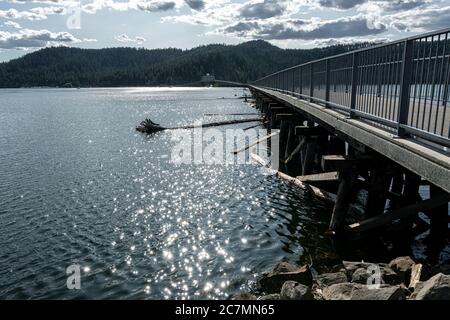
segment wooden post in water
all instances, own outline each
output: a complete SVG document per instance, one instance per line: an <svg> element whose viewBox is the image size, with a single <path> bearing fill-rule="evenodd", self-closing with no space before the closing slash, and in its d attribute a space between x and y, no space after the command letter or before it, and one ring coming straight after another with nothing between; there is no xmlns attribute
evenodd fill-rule
<svg viewBox="0 0 450 320"><path fill-rule="evenodd" d="M331 135L329 139L329 147L328 154L333 155L333 154L340 155L345 155L345 142L337 137L333 135Z"/></svg>
<svg viewBox="0 0 450 320"><path fill-rule="evenodd" d="M331 232L338 232L341 230L354 195L354 190L357 178L357 167L358 159L348 159L341 155L330 155L322 157L322 166L325 171L338 171L338 175L340 183L339 184L336 202L334 206L329 228Z"/></svg>
<svg viewBox="0 0 450 320"><path fill-rule="evenodd" d="M447 204L437 207L428 211L427 214L430 218L431 222L430 227L430 236L433 242L437 244L445 242L448 232L448 223L449 219L448 212L448 202ZM446 192L440 188L432 184L430 186L430 198L432 199L439 196L446 194Z"/></svg>
<svg viewBox="0 0 450 320"><path fill-rule="evenodd" d="M279 151L278 149L279 155L279 161L280 171L285 172L285 158L286 148L288 143L289 133L289 122L286 120L281 120L280 123L280 130L279 147Z"/></svg>
<svg viewBox="0 0 450 320"><path fill-rule="evenodd" d="M353 194L352 190L354 187L357 176L353 168L342 169L339 173L339 178L340 182L338 190L336 202L334 206L329 228L333 232L337 232L341 230L347 213L349 209Z"/></svg>
<svg viewBox="0 0 450 320"><path fill-rule="evenodd" d="M404 183L404 174L401 168L395 168L398 170L394 170L394 172L392 178L392 182L391 191L397 194L402 194Z"/></svg>
<svg viewBox="0 0 450 320"><path fill-rule="evenodd" d="M300 151L296 149L300 142L298 138L295 133L295 124L291 123L289 127L289 131L288 140L285 153L285 160L286 170L288 174L292 176L296 176L300 175L302 171L301 162Z"/></svg>
<svg viewBox="0 0 450 320"><path fill-rule="evenodd" d="M300 164L297 160L300 158L296 149L298 145L298 140L295 134L295 130L296 126L304 122L304 118L296 113L278 113L276 116L276 120L281 122L280 128L281 132L280 139L280 152L279 156L281 171L284 171L291 175L297 176L301 172Z"/></svg>
<svg viewBox="0 0 450 320"><path fill-rule="evenodd" d="M307 137L305 147L304 158L302 158L302 175L308 175L313 173L316 152L317 138L315 137Z"/></svg>
<svg viewBox="0 0 450 320"><path fill-rule="evenodd" d="M372 167L370 171L370 185L367 198L365 209L366 216L369 218L383 214L385 207L386 202L390 184L390 177L387 171L387 165L384 160L378 163L372 164L376 167Z"/></svg>
<svg viewBox="0 0 450 320"><path fill-rule="evenodd" d="M420 199L419 192L421 177L410 171L406 169L405 174L405 178L403 194L400 200L400 207L404 207L412 204L416 204ZM397 241L397 245L400 252L404 252L410 248L413 235L413 226L414 222L417 218L418 214L416 211L415 213L408 216L400 220L402 230L397 233L398 237Z"/></svg>

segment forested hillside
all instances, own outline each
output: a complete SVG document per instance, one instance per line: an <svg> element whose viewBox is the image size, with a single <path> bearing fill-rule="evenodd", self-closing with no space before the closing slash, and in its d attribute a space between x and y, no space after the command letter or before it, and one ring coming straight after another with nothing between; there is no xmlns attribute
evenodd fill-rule
<svg viewBox="0 0 450 320"><path fill-rule="evenodd" d="M198 81L206 73L214 74L217 79L242 82L248 82L287 67L324 57L345 52L358 47L354 45L348 46L341 45L322 48L304 50L298 49L281 49L264 41L250 41L236 46L228 45L213 45L203 46L188 50L172 49L157 49L153 50L128 48L86 49L62 47L46 48L5 63L0 63L0 87L11 87L60 86L69 85L85 87L114 86L174 85Z"/></svg>

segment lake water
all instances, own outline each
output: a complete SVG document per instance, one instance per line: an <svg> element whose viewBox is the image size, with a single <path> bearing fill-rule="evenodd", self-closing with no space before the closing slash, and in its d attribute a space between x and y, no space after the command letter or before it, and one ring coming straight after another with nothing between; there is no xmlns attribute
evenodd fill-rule
<svg viewBox="0 0 450 320"><path fill-rule="evenodd" d="M0 90L0 299L70 299L184 299L227 298L231 294L251 288L257 274L270 268L282 259L297 263L311 260L318 264L330 265L344 258L360 258L366 250L353 248L339 255L324 235L331 211L330 207L274 177L262 175L258 166L248 164L218 165L194 164L175 165L169 160L176 141L171 131L148 136L137 133L134 129L146 116L165 126L230 119L230 116L204 116L205 113L255 113L254 109L236 97L242 95L242 89L178 89L119 88L115 89L34 89ZM81 290L68 290L66 269L72 265L79 265L81 269ZM252 124L239 124L217 129L243 128Z"/></svg>

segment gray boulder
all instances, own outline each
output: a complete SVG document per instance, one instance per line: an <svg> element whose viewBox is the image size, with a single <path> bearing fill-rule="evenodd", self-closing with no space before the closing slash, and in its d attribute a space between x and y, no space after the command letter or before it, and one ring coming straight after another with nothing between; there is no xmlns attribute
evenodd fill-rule
<svg viewBox="0 0 450 320"><path fill-rule="evenodd" d="M270 295L265 295L258 298L258 300L280 300L280 294L268 294Z"/></svg>
<svg viewBox="0 0 450 320"><path fill-rule="evenodd" d="M378 267L381 278L379 284L386 284L395 285L400 283L400 280L397 274L391 269L385 265L381 264L377 265L369 264L354 270L351 279L352 282L366 285L369 284L375 284L374 280L375 280L374 266Z"/></svg>
<svg viewBox="0 0 450 320"><path fill-rule="evenodd" d="M366 269L373 265L373 263L357 262L343 261L343 263L342 263L348 278L351 279L352 277L354 272L358 269L362 268Z"/></svg>
<svg viewBox="0 0 450 320"><path fill-rule="evenodd" d="M397 273L399 277L401 282L407 285L410 283L411 276L411 272L413 267L416 263L415 262L412 258L408 256L403 256L405 257L399 257L391 261L388 266L395 272Z"/></svg>
<svg viewBox="0 0 450 320"><path fill-rule="evenodd" d="M309 287L294 281L288 281L283 284L281 291L280 298L282 300L312 300L313 298L311 291Z"/></svg>
<svg viewBox="0 0 450 320"><path fill-rule="evenodd" d="M355 285L351 283L341 283L337 284L334 284L330 286L325 288L322 293L323 298L326 300L349 300L351 299L353 290Z"/></svg>
<svg viewBox="0 0 450 320"><path fill-rule="evenodd" d="M400 286L386 287L381 287L377 289L371 289L367 286L364 286L353 289L351 297L351 300L405 300L406 296L404 290Z"/></svg>
<svg viewBox="0 0 450 320"><path fill-rule="evenodd" d="M424 282L420 281L418 282L417 282L413 288L409 288L412 290L412 294L409 297L410 300L415 300L418 294L423 287L424 286Z"/></svg>
<svg viewBox="0 0 450 320"><path fill-rule="evenodd" d="M382 285L378 288L370 288L369 286L356 283L343 283L339 284L336 284L326 288L323 291L323 295L326 300L406 300L405 290L399 286L394 286Z"/></svg>
<svg viewBox="0 0 450 320"><path fill-rule="evenodd" d="M300 267L290 264L286 262L282 262L277 264L271 272L261 275L257 280L257 288L261 291L271 294L272 293L279 293L283 285L287 281L295 281L301 284L309 286L312 285L312 274L310 269L306 266Z"/></svg>
<svg viewBox="0 0 450 320"><path fill-rule="evenodd" d="M414 294L415 300L450 300L450 276L439 273L421 284L421 288Z"/></svg>
<svg viewBox="0 0 450 320"><path fill-rule="evenodd" d="M335 273L327 273L317 276L316 280L319 285L319 286L324 287L334 285L332 284L344 283L348 281L347 276L345 272L337 272Z"/></svg>
<svg viewBox="0 0 450 320"><path fill-rule="evenodd" d="M239 293L232 296L231 300L257 300L257 297L254 295L250 293Z"/></svg>
<svg viewBox="0 0 450 320"><path fill-rule="evenodd" d="M367 270L366 268L357 268L353 273L351 282L353 283L366 284L367 284L367 281L371 275Z"/></svg>

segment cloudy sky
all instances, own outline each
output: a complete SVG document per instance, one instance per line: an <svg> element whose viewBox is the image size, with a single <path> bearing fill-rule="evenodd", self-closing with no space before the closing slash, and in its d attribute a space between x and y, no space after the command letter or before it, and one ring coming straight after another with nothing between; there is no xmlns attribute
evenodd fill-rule
<svg viewBox="0 0 450 320"><path fill-rule="evenodd" d="M90 48L129 46L152 48L164 48L169 47L188 48L210 43L225 43L234 44L253 39L263 39L283 48L304 48L349 42L390 40L441 28L450 27L450 0L80 0L0 0L0 61L6 61L47 46L63 45Z"/></svg>

